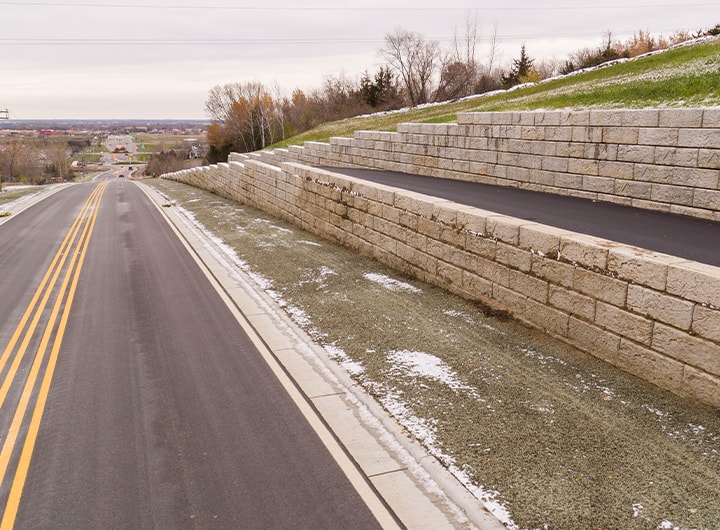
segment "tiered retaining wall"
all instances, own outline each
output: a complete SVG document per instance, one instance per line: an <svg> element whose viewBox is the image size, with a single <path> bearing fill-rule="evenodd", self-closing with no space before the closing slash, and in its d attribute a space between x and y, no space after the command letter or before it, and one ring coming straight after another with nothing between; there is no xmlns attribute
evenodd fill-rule
<svg viewBox="0 0 720 530"><path fill-rule="evenodd" d="M456 123L442 124L407 123L398 125L398 132L358 131L353 138L332 138L329 144L308 142L304 145L258 153L260 159L276 165L285 160L316 166L363 167L517 187L546 192L569 195L716 220L720 220L720 108L676 109L540 112L460 113ZM243 161L243 155L233 154L229 161Z"/></svg>
<svg viewBox="0 0 720 530"><path fill-rule="evenodd" d="M337 154L338 139L329 145L320 144L279 152L233 155L233 162L165 175L259 208L373 257L401 271L489 305L611 363L677 393L720 407L720 269L445 201L281 160L301 155L314 165L360 165L360 154ZM708 147L715 133L704 135L703 147L675 147L683 152L694 149L698 159L717 160L717 147ZM431 129L455 126L404 125L400 128L423 127L426 144L460 141L461 136L431 135ZM475 121L516 120L531 114L536 125L541 120L540 113L510 113L470 118ZM346 149L361 149L348 145L367 135L392 135L408 133L359 133L354 140L340 140ZM698 208L696 202L689 210L702 216L716 216L719 209ZM712 169L699 167L707 180ZM547 126L542 134L551 137L553 128ZM681 186L695 194L699 187ZM522 135L523 126L504 126L517 128L516 134ZM585 194L588 190L571 188L573 192ZM646 164L626 161L635 168ZM688 209L668 203L670 209ZM448 171L464 176L459 168ZM494 173L508 172L493 166ZM436 166L447 164L439 157ZM568 182L555 176L553 182ZM398 159L408 156L395 151ZM472 179L486 179L477 173ZM430 155L417 155L426 161ZM404 171L415 171L404 164ZM687 139L683 143L701 142ZM716 187L718 170L714 170Z"/></svg>

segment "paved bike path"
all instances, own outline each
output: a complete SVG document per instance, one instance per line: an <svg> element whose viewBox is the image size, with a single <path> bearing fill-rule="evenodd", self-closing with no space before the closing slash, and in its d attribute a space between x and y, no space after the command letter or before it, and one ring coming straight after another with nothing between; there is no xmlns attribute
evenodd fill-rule
<svg viewBox="0 0 720 530"><path fill-rule="evenodd" d="M385 185L401 188L506 215L618 242L715 266L720 266L720 222L602 202L508 187L416 175L390 171L365 169L320 167L326 170Z"/></svg>

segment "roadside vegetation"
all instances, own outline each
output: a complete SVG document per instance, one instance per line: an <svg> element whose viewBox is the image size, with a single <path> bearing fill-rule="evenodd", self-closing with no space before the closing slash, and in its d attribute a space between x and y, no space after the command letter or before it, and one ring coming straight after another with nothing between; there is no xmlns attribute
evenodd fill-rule
<svg viewBox="0 0 720 530"><path fill-rule="evenodd" d="M456 120L458 112L578 108L634 108L720 105L720 39L716 39L676 48L632 60L623 61L532 84L519 86L512 90L484 94L455 101L402 110L390 113L362 116L324 124L270 146L274 148L311 141L328 141L332 136L351 137L356 130L373 130L394 131L399 122L451 122Z"/></svg>
<svg viewBox="0 0 720 530"><path fill-rule="evenodd" d="M0 137L0 191L5 183L41 184L71 180L74 176L75 167L74 161L81 162L90 144L90 139L66 135L20 135L16 134L6 137Z"/></svg>
<svg viewBox="0 0 720 530"><path fill-rule="evenodd" d="M208 132L209 151L206 162L213 163L226 160L230 152L245 152L312 141L326 141L333 136L350 136L358 129L394 130L398 122L409 121L454 121L457 112L550 108L597 108L712 105L720 103L720 39L720 25L692 34L686 31L678 31L669 36L654 36L642 30L626 41L618 41L608 33L598 47L579 50L563 61L540 61L523 45L510 66L504 68L497 64L498 47L497 38L491 36L489 49L481 60L478 45L477 20L468 19L462 33L457 33L449 49L443 50L438 43L416 33L399 28L386 35L384 48L379 52L385 62L375 73L363 72L355 82L345 74L327 77L319 89L308 92L297 89L288 98L258 82L226 84L212 88L206 102L206 111L213 121Z"/></svg>

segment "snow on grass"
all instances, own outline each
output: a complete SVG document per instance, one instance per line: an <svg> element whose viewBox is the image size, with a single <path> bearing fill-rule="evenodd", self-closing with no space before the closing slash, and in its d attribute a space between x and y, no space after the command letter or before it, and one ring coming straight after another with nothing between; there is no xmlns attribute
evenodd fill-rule
<svg viewBox="0 0 720 530"><path fill-rule="evenodd" d="M468 473L459 467L453 457L444 452L436 438L436 420L420 417L414 414L411 409L403 399L401 391L376 383L370 383L383 406L395 419L426 447L429 453L439 460L489 511L509 529L518 530L508 510L499 500L499 492L486 489L473 483ZM388 361L394 365L390 372L407 374L417 377L424 377L441 382L456 391L465 390L475 394L475 389L463 383L450 366L434 355L422 352L405 350L393 350L387 356Z"/></svg>
<svg viewBox="0 0 720 530"><path fill-rule="evenodd" d="M370 281L378 284L391 291L404 292L421 293L422 290L412 285L392 278L386 275L377 273L366 273L362 276Z"/></svg>
<svg viewBox="0 0 720 530"><path fill-rule="evenodd" d="M415 377L425 377L442 383L455 391L466 390L475 393L475 389L463 382L449 365L436 356L426 353L418 351L400 350L393 350L387 355L387 359L393 366L392 373L399 373Z"/></svg>
<svg viewBox="0 0 720 530"><path fill-rule="evenodd" d="M299 285L316 284L318 289L324 289L328 286L327 279L331 276L338 276L338 273L328 267L323 265L316 271L314 271L303 278L299 280Z"/></svg>
<svg viewBox="0 0 720 530"><path fill-rule="evenodd" d="M344 350L333 343L334 344L327 344L323 346L328 353L330 357L343 367L351 376L359 376L365 372L363 365L349 357Z"/></svg>

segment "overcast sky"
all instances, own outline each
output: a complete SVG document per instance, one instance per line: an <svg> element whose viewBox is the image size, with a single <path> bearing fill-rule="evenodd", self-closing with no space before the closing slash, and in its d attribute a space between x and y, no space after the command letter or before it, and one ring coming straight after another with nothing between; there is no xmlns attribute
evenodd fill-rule
<svg viewBox="0 0 720 530"><path fill-rule="evenodd" d="M530 56L538 60L565 57L580 48L598 46L608 31L622 39L641 29L665 36L679 29L695 31L720 24L720 1L643 0L432 0L367 0L348 2L333 0L280 0L256 2L225 0L92 0L0 1L0 109L7 108L15 119L58 118L166 118L205 119L204 103L212 86L234 82L259 81L268 86L278 85L285 95L297 87L307 90L321 87L324 77L344 73L353 80L366 70L372 74L382 62L378 52L383 45L383 36L399 27L421 33L449 48L455 31L461 32L469 15L476 14L479 21L479 58L485 62L491 35L496 31L502 60L507 63L518 54L524 42Z"/></svg>

